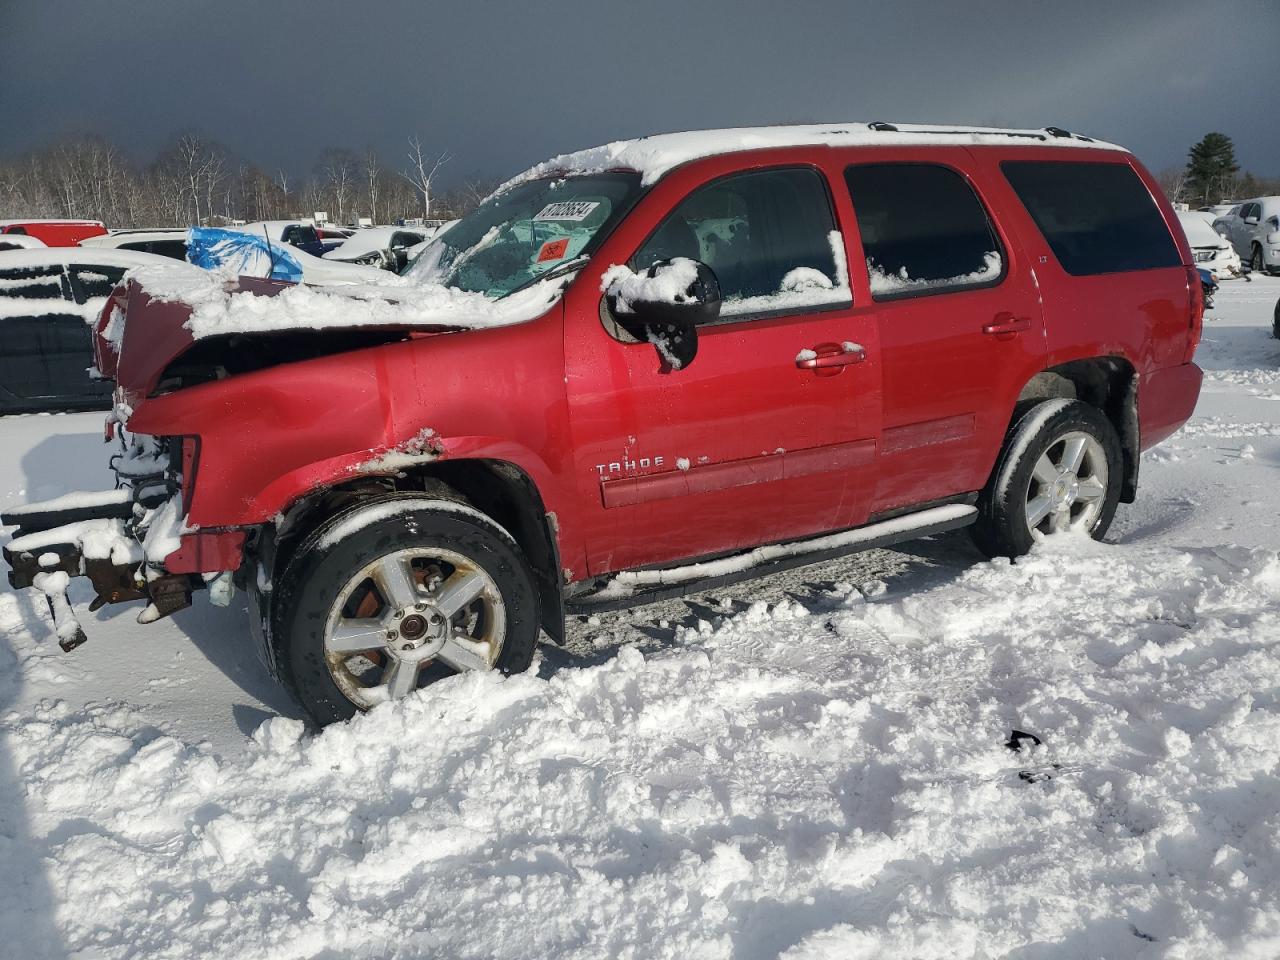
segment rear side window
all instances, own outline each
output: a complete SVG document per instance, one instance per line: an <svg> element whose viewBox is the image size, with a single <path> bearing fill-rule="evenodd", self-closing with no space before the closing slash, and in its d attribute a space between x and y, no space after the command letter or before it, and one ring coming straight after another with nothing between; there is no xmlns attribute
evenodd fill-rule
<svg viewBox="0 0 1280 960"><path fill-rule="evenodd" d="M1065 271L1073 275L1082 276L1179 266L1181 256L1152 196L1133 169L1124 163L1005 161L1000 166Z"/></svg>
<svg viewBox="0 0 1280 960"><path fill-rule="evenodd" d="M846 168L845 177L861 234L873 298L880 301L955 291L998 284L1004 273L1003 250L981 203L965 179L953 169L936 164L892 163L857 165Z"/></svg>
<svg viewBox="0 0 1280 960"><path fill-rule="evenodd" d="M631 267L640 272L659 260L683 257L706 263L717 276L723 298L720 317L773 316L850 303L842 241L835 225L824 177L812 168L781 168L731 175L702 186L683 200L666 218L631 259Z"/></svg>

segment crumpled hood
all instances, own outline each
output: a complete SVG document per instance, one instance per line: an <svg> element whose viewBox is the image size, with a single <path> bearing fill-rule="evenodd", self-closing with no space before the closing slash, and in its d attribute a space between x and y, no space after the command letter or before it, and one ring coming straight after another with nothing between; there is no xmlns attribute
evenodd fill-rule
<svg viewBox="0 0 1280 960"><path fill-rule="evenodd" d="M319 287L251 277L232 279L177 263L132 271L108 301L95 327L95 357L100 373L115 380L130 398L139 399L153 393L166 369L202 341L220 339L231 349L242 349L246 338L296 336L315 341L333 333L333 350L346 350L361 345L352 332L367 332L370 342L385 342L389 334L436 334L528 322L544 314L558 299L571 276L540 283L498 301L454 289L422 284L389 274L385 283Z"/></svg>

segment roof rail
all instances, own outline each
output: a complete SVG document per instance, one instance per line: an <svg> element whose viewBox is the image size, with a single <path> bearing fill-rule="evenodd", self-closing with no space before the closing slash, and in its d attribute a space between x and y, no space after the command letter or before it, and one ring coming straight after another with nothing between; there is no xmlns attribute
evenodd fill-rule
<svg viewBox="0 0 1280 960"><path fill-rule="evenodd" d="M1044 128L1047 133L1056 138L1077 139L1088 142L1093 142L1092 138L1073 133L1063 128L1055 126L1048 126Z"/></svg>

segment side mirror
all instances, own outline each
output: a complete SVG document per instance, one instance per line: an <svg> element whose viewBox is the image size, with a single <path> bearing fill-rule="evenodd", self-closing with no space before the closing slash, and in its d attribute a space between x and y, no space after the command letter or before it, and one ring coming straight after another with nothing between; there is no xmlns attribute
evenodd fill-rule
<svg viewBox="0 0 1280 960"><path fill-rule="evenodd" d="M625 266L614 266L602 278L608 307L615 320L635 338L653 344L662 362L675 371L686 367L696 355L698 343L696 326L714 321L719 317L722 300L719 282L711 268L699 261L679 257L658 261L637 274Z"/></svg>
<svg viewBox="0 0 1280 960"><path fill-rule="evenodd" d="M1244 223L1251 226L1256 225L1260 222L1258 216L1250 216L1244 219Z"/></svg>

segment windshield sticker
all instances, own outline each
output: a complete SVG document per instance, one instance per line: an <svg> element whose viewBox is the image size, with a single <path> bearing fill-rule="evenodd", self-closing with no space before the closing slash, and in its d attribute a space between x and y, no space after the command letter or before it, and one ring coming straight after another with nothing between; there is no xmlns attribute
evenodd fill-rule
<svg viewBox="0 0 1280 960"><path fill-rule="evenodd" d="M569 238L566 237L555 240L550 240L544 243L541 248L536 259L538 263L556 260L563 258L568 250Z"/></svg>
<svg viewBox="0 0 1280 960"><path fill-rule="evenodd" d="M600 205L599 201L562 201L548 204L531 219L535 221L583 221Z"/></svg>

